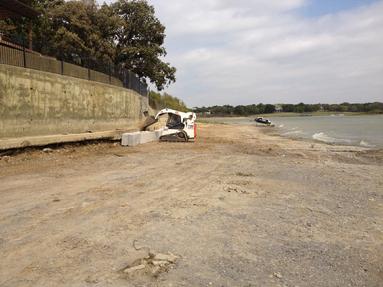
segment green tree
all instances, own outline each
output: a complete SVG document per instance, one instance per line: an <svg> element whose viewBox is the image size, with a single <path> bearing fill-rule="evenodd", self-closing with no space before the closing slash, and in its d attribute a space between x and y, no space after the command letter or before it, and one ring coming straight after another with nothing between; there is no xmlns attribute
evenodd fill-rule
<svg viewBox="0 0 383 287"><path fill-rule="evenodd" d="M253 104L251 105L249 105L245 106L246 110L246 114L249 115L254 115L259 113L257 106L258 105Z"/></svg>
<svg viewBox="0 0 383 287"><path fill-rule="evenodd" d="M294 112L295 108L296 107L292 104L283 104L282 107L283 112Z"/></svg>
<svg viewBox="0 0 383 287"><path fill-rule="evenodd" d="M305 104L303 103L299 103L299 104L295 106L295 112L300 113L304 113L305 111Z"/></svg>
<svg viewBox="0 0 383 287"><path fill-rule="evenodd" d="M265 113L265 105L261 103L257 105L258 112L261 114Z"/></svg>
<svg viewBox="0 0 383 287"><path fill-rule="evenodd" d="M185 112L189 110L183 101L169 94L165 93L162 94L157 92L151 91L149 94L149 103L152 108L158 110L165 108L170 108L176 110Z"/></svg>
<svg viewBox="0 0 383 287"><path fill-rule="evenodd" d="M111 5L115 15L118 15L120 19L119 25L115 35L117 44L115 52L115 64L122 64L130 70L136 73L141 77L146 77L157 86L157 89L161 90L176 80L175 75L176 69L161 59L167 54L163 46L165 37L165 28L155 15L154 7L150 5L145 1L141 0L135 0L131 1L125 0L120 0Z"/></svg>
<svg viewBox="0 0 383 287"><path fill-rule="evenodd" d="M245 106L241 105L238 105L240 106L236 106L234 109L234 113L237 115L241 115L242 116L246 115L246 110Z"/></svg>
<svg viewBox="0 0 383 287"><path fill-rule="evenodd" d="M274 113L275 111L275 106L270 104L266 104L265 106L265 110L264 113Z"/></svg>

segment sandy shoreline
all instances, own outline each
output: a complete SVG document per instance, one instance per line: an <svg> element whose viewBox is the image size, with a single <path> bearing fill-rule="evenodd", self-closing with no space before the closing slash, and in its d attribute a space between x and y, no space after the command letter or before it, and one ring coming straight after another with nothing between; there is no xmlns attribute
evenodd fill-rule
<svg viewBox="0 0 383 287"><path fill-rule="evenodd" d="M361 147L378 150L383 148L383 137L379 136L383 133L383 118L379 115L363 115L362 118L350 116L345 116L337 117L334 115L330 117L316 116L309 117L301 116L278 116L278 114L273 116L269 115L273 124L271 127L259 125L260 129L270 135L276 135L296 140L333 145L352 146ZM219 117L199 118L203 123L212 124L249 125L255 125L254 118L257 116L243 117L234 117ZM344 120L348 120L346 126ZM322 123L325 118L326 124ZM287 120L293 118L295 121ZM370 122L372 118L374 123ZM350 126L353 127L351 132Z"/></svg>
<svg viewBox="0 0 383 287"><path fill-rule="evenodd" d="M131 148L124 148L111 143L81 146L68 146L46 153L38 150L0 158L0 286L264 286L380 286L383 279L383 152L357 147L349 147L293 140L265 134L255 127L208 124L201 124L197 143L154 143ZM153 265L128 275L120 271L148 255L146 249L136 250L132 244L135 239L139 246L148 246L151 252L170 253L178 255L178 260L155 274Z"/></svg>

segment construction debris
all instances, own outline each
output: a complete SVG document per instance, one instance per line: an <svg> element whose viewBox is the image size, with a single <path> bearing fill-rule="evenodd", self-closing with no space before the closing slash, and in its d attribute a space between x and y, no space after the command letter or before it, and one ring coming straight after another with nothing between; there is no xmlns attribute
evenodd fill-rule
<svg viewBox="0 0 383 287"><path fill-rule="evenodd" d="M136 247L136 240L133 240L133 246L136 251L144 250L148 253L146 257L135 260L133 263L122 269L123 273L129 276L134 276L132 275L140 274L144 275L145 274L154 277L158 277L162 273L167 272L176 262L179 257L171 253L170 252L166 254L162 253L157 253L151 252L150 247Z"/></svg>
<svg viewBox="0 0 383 287"><path fill-rule="evenodd" d="M273 272L273 276L279 279L283 278L282 277L282 276L279 272L275 272L274 274Z"/></svg>
<svg viewBox="0 0 383 287"><path fill-rule="evenodd" d="M156 254L150 253L147 257L136 260L133 264L129 265L122 270L123 273L129 276L133 276L137 274L145 274L149 276L158 277L162 273L167 272L176 262L179 257L171 253L166 254L158 253Z"/></svg>
<svg viewBox="0 0 383 287"><path fill-rule="evenodd" d="M54 151L53 149L49 148L44 148L42 151L45 153L50 153Z"/></svg>
<svg viewBox="0 0 383 287"><path fill-rule="evenodd" d="M139 270L145 269L146 265L142 264L139 265L127 268L122 272L126 273L131 274Z"/></svg>
<svg viewBox="0 0 383 287"><path fill-rule="evenodd" d="M173 254L169 253L170 254L163 254L159 253L154 256L154 260L162 261L166 261L171 263L175 263L178 258L178 257Z"/></svg>

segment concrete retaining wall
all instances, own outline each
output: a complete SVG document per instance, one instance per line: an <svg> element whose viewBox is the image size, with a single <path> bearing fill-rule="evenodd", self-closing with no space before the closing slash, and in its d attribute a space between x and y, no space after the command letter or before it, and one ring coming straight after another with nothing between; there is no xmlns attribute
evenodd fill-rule
<svg viewBox="0 0 383 287"><path fill-rule="evenodd" d="M133 91L105 84L44 72L0 64L0 139L31 136L62 134L74 134L92 131L93 132L120 129L137 129L143 118L143 112L148 110L148 99Z"/></svg>

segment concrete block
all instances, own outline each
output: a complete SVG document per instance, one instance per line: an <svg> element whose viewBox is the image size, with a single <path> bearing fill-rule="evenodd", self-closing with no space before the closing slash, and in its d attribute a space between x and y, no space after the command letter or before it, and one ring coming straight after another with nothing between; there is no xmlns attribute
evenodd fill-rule
<svg viewBox="0 0 383 287"><path fill-rule="evenodd" d="M139 144L140 144L141 134L140 132L135 132L133 133L126 133L122 135L122 140L121 144L124 146L135 146Z"/></svg>
<svg viewBox="0 0 383 287"><path fill-rule="evenodd" d="M145 131L146 132L141 132L140 143L142 144L155 141L159 139L156 137L156 133L155 132Z"/></svg>
<svg viewBox="0 0 383 287"><path fill-rule="evenodd" d="M126 133L122 135L122 143L120 143L124 146L135 146L139 144L144 144L149 142L158 141L162 134L162 130L157 130L155 131L146 131L140 132Z"/></svg>

